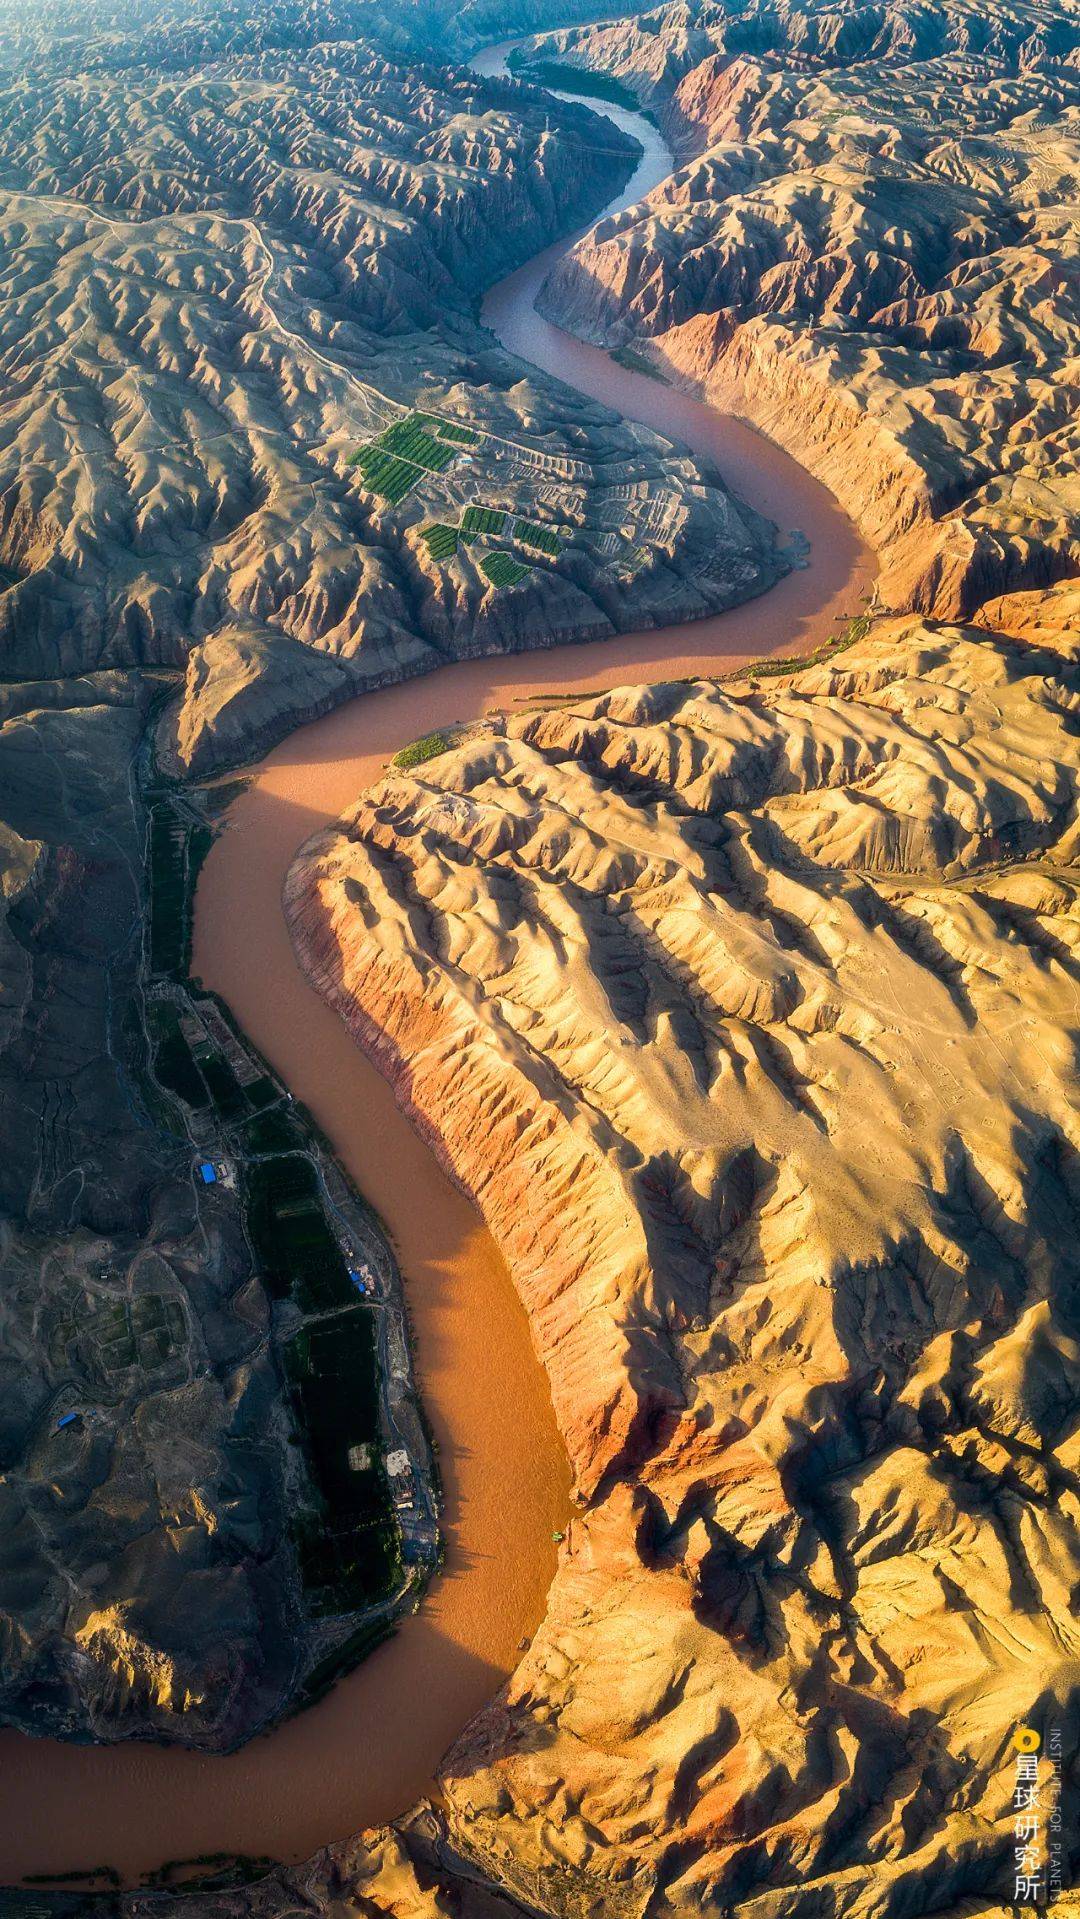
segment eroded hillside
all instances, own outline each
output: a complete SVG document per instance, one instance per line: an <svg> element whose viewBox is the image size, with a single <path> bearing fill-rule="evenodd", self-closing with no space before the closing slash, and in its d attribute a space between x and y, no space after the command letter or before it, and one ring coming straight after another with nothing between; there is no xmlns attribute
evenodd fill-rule
<svg viewBox="0 0 1080 1919"><path fill-rule="evenodd" d="M444 1764L444 1838L504 1890L550 1913L817 1910L930 1911L1004 1886L1017 1722L1071 1724L1077 1646L1070 1597L1079 1573L1076 1238L1080 1209L1075 1047L1079 670L1076 589L999 605L990 630L884 620L848 651L791 677L633 688L495 723L410 777L390 775L294 867L287 904L303 962L481 1209L525 1298L585 1507L572 1524L543 1626L509 1687Z"/></svg>
<svg viewBox="0 0 1080 1919"><path fill-rule="evenodd" d="M624 690L491 720L411 775L390 773L293 866L286 905L302 963L483 1214L526 1301L580 1495L544 1621L510 1684L446 1757L437 1804L278 1879L265 1898L390 1913L521 1909L570 1916L1001 1914L1016 1888L1014 1729L1024 1721L1075 1746L1078 1408L1076 1031L1080 679L1075 460L1075 19L1053 6L713 8L706 3L546 36L524 62L550 77L559 60L629 88L660 120L686 164L646 202L593 231L548 281L546 311L587 337L646 352L659 371L751 416L821 473L883 552L883 597L899 609L803 670Z"/></svg>
<svg viewBox="0 0 1080 1919"><path fill-rule="evenodd" d="M886 596L909 613L801 673L633 689L492 721L413 776L389 775L293 867L287 905L299 955L496 1235L531 1316L580 1494L545 1619L512 1681L446 1758L438 1804L245 1889L192 1901L199 1912L675 1916L748 1910L757 1919L1000 1912L1013 1882L1012 1731L1023 1717L1075 1737L1077 1522L1077 634L1076 570L1073 446L1075 28L1069 12L1023 0L1013 7L667 7L537 48L616 76L659 116L686 165L648 204L601 229L549 285L550 310L752 415L818 469L884 550ZM145 22L106 6L102 50L82 59L66 4L19 28L1 115L8 224L5 553L12 701L0 743L13 772L5 1101L18 1139L6 1173L5 1334L16 1415L5 1429L5 1712L35 1726L234 1737L283 1699L297 1585L278 1517L290 1494L265 1322L229 1193L200 1194L189 1149L155 1119L129 1033L145 902L138 746L158 667L187 681L161 732L175 773L246 759L295 718L443 657L704 611L768 581L768 532L666 446L531 381L475 333L475 291L624 178L630 155L591 119L510 87L412 69L418 22L456 52L511 25L495 6L377 15L319 5L215 22L171 8L145 73ZM160 1381L58 1470L50 1338L120 1272L189 1315ZM497 583L483 565L467 512L508 514L517 544ZM399 496L402 434L427 463ZM517 516L549 538L524 558Z"/></svg>
<svg viewBox="0 0 1080 1919"><path fill-rule="evenodd" d="M1075 568L1078 560L1076 459L1078 30L1074 14L1037 3L985 8L963 0L944 8L781 6L745 13L677 5L607 26L544 37L536 57L611 72L652 105L686 163L639 206L596 228L550 278L545 309L587 338L646 350L658 368L754 421L814 467L881 552L883 603L948 617L967 616L988 594L1041 584Z"/></svg>
<svg viewBox="0 0 1080 1919"><path fill-rule="evenodd" d="M598 634L715 609L776 575L767 532L666 443L568 395L497 350L472 317L479 291L607 199L633 169L634 144L583 108L559 111L522 85L389 61L368 43L331 42L229 57L208 68L114 64L11 86L0 100L0 371L5 381L0 413L0 639L11 676L64 675L107 666L191 666L171 740L181 766L200 773L253 755L288 725L351 695L462 655ZM449 435L435 457L370 473L361 453L417 417ZM470 507L509 516L510 565L489 575L490 543L437 542ZM544 545L514 540L515 518L540 525Z"/></svg>
<svg viewBox="0 0 1080 1919"><path fill-rule="evenodd" d="M250 761L298 721L356 694L467 653L509 650L697 613L760 589L777 573L770 531L669 443L583 404L497 350L474 317L483 287L604 203L633 169L636 147L586 109L558 109L529 86L417 63L413 31L451 33L451 11L279 5L259 11L60 5L4 10L0 71L0 757L5 847L3 954L0 1497L0 1717L31 1730L78 1737L158 1734L215 1747L238 1741L335 1668L372 1606L386 1608L436 1552L429 1492L401 1540L378 1485L380 1446L405 1446L419 1487L427 1481L400 1316L385 1347L397 1369L381 1400L375 1351L354 1316L353 1478L326 1468L367 1542L359 1559L327 1509L295 1374L309 1314L358 1304L348 1265L364 1255L370 1288L394 1317L394 1261L274 1082L212 1001L185 981L193 883L221 804L176 782ZM294 1188L284 1224L259 1199L271 1179ZM452 16L462 46L481 38L496 6L474 28ZM273 1273L291 1229L294 1266Z"/></svg>

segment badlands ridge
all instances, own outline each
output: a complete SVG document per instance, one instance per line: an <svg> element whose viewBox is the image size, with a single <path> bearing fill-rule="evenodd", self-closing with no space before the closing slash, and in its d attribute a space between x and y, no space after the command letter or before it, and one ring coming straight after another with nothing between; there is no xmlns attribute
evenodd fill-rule
<svg viewBox="0 0 1080 1919"><path fill-rule="evenodd" d="M192 780L249 762L291 728L353 695L459 657L600 636L714 610L766 587L784 566L769 529L673 444L585 402L503 353L476 320L482 289L607 203L633 171L637 146L584 107L558 111L534 87L417 62L414 9L274 6L244 17L215 5L157 9L0 6L0 771L5 859L1 936L0 1106L6 1149L0 1176L0 1719L77 1739L158 1735L213 1747L233 1744L291 1703L345 1629L311 1616L292 1532L300 1494L280 1326L244 1218L244 1182L204 1190L193 1169L209 1151L234 1156L238 1141L210 1133L197 1069L193 1110L160 1083L164 1047L186 1056L174 978L147 983L153 886L179 846L179 888L192 885L186 843L209 840L221 806ZM438 556L424 532L472 509L521 522L536 544L493 563L489 542L464 537ZM371 445L395 429L429 465L390 462ZM188 1032L205 1048L203 1017L187 1008ZM60 1436L56 1421L76 1407L88 1416Z"/></svg>
<svg viewBox="0 0 1080 1919"><path fill-rule="evenodd" d="M441 1780L447 1841L532 1909L563 1913L817 1912L825 1887L841 1911L906 1911L1002 1884L1018 1721L1072 1723L1078 1638L1069 1600L1080 1573L1077 1400L1080 1330L1073 1249L1080 1216L1075 1040L1080 602L1072 588L1001 603L992 630L890 619L834 660L783 679L634 688L492 724L412 777L389 776L294 868L287 908L307 968L483 1212L527 1304L584 1505L563 1548L545 1622L509 1688L448 1756Z"/></svg>
<svg viewBox="0 0 1080 1919"><path fill-rule="evenodd" d="M1029 4L983 7L782 7L748 13L674 5L628 21L548 37L541 54L619 75L655 112L685 163L642 203L596 228L561 264L545 291L545 310L575 332L612 346L631 343L669 377L691 382L714 404L748 416L824 479L881 555L883 604L963 618L991 595L1076 571L1076 361L1080 337L1076 265L1076 179L1080 125L1080 32L1074 11Z"/></svg>
<svg viewBox="0 0 1080 1919"><path fill-rule="evenodd" d="M293 866L286 906L303 964L483 1214L527 1304L579 1493L544 1622L512 1682L444 1761L437 1807L290 1878L323 1905L341 1888L367 1912L524 1910L569 1915L994 1913L1012 1896L1014 1727L1058 1725L1075 1744L1078 1407L1076 1023L1080 657L1075 459L1077 31L1054 7L717 7L674 6L541 38L518 64L612 75L659 117L685 164L645 202L590 232L548 280L544 311L587 338L645 353L659 373L751 416L826 479L882 553L881 615L804 670L622 690L491 720L408 776L392 771Z"/></svg>
<svg viewBox="0 0 1080 1919"><path fill-rule="evenodd" d="M487 1220L530 1313L579 1495L543 1623L510 1684L448 1754L432 1804L248 1888L190 1898L199 1913L659 1919L738 1910L758 1919L999 1912L1012 1886L1011 1731L1023 1717L1075 1739L1079 1184L1076 1117L1078 611L1075 460L1077 20L1057 5L687 4L557 32L522 57L612 75L662 121L681 166L643 205L592 231L547 284L547 311L753 417L829 482L882 552L882 614L806 669L613 692L490 721L411 775L392 771L293 866L286 905L301 960ZM89 57L64 4L13 24L1 102L0 623L5 649L4 1119L3 1713L34 1729L233 1740L292 1698L305 1657L267 1299L228 1193L206 1242L187 1147L147 1103L138 1031L150 719L165 772L188 790L337 701L453 657L651 625L738 601L776 577L770 532L679 450L528 373L476 326L481 288L598 207L627 179L634 153L601 119L519 85L419 65L417 9L319 5L241 13L167 8L147 60L148 16L116 14ZM153 1278L185 1311L174 1371L122 1403L67 1470L33 1439L56 1384L44 1327L70 1318L73 1281L104 1267ZM352 454L415 411L480 436L487 490L586 532L497 589L468 541L437 563L423 528L462 515L472 488L464 455L396 504L361 484ZM584 10L435 7L418 22L449 53Z"/></svg>

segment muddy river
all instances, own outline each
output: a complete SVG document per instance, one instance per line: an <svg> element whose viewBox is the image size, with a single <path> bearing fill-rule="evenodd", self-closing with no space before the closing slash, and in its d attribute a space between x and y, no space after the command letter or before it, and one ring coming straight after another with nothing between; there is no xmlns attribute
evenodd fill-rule
<svg viewBox="0 0 1080 1919"><path fill-rule="evenodd" d="M296 969L279 905L283 877L301 842L343 810L403 743L426 731L549 691L585 690L662 675L721 670L747 657L806 648L835 628L840 611L854 609L872 577L872 561L834 500L791 460L753 431L565 336L534 313L535 292L569 238L491 289L483 317L507 347L585 392L682 441L716 464L737 492L786 531L800 528L811 541L811 562L758 601L710 620L542 654L469 662L364 698L293 734L257 767L204 868L196 906L194 968L227 999L241 1026L313 1114L391 1230L405 1278L425 1405L442 1454L448 1564L415 1617L318 1705L225 1759L148 1746L82 1747L0 1736L0 1881L109 1863L131 1881L165 1860L234 1851L298 1861L324 1842L404 1812L426 1789L447 1746L503 1681L541 1617L554 1566L553 1534L568 1508L568 1468L523 1312L491 1239L397 1110L387 1087ZM662 137L639 114L602 106L644 145L640 169L610 210L638 198L672 169ZM497 71L505 49L488 49L473 65Z"/></svg>

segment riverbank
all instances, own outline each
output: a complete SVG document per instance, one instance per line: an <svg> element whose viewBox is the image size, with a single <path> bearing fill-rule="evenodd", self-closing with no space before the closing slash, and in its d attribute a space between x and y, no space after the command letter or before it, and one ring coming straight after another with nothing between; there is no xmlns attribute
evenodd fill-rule
<svg viewBox="0 0 1080 1919"><path fill-rule="evenodd" d="M194 969L226 999L241 1027L311 1113L390 1230L405 1278L424 1402L441 1455L448 1562L419 1614L315 1708L225 1760L154 1748L87 1749L0 1739L5 1778L0 1877L84 1867L105 1859L131 1880L168 1858L230 1851L300 1860L325 1841L400 1814L429 1787L444 1751L508 1676L542 1614L568 1503L568 1468L525 1316L491 1240L406 1122L387 1086L296 968L280 907L283 879L301 842L336 818L409 739L531 698L657 677L722 671L764 653L807 651L837 630L873 582L872 559L828 493L755 432L563 335L532 312L534 293L561 249L554 248L490 292L483 317L506 346L635 418L682 439L786 535L798 529L809 539L809 565L787 576L765 597L712 619L547 653L473 661L373 694L298 731L257 766L201 872L195 926ZM641 122L645 163L660 164L655 129ZM648 190L637 175L628 193Z"/></svg>

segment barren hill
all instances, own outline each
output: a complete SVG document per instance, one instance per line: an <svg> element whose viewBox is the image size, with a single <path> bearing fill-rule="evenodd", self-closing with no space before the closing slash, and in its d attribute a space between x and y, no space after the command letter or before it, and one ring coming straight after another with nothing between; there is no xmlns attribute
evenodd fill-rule
<svg viewBox="0 0 1080 1919"><path fill-rule="evenodd" d="M837 72L867 67L859 77L869 92L879 77L870 69L880 64L902 66L955 55L990 60L1016 70L1037 71L1052 63L1075 65L1078 30L1074 11L1047 0L989 0L980 6L957 0L943 6L898 4L896 0L854 0L838 5L834 0L772 0L754 7L728 7L719 0L668 0L660 5L599 21L561 26L540 35L513 55L515 67L526 72L534 62L557 62L585 74L599 73L624 85L690 150L701 144L701 132L687 112L688 98L745 56L773 70Z"/></svg>
<svg viewBox="0 0 1080 1919"><path fill-rule="evenodd" d="M1076 454L1078 63L1080 32L1073 14L1039 4L984 8L963 1L942 9L783 7L727 17L718 9L673 6L630 22L544 38L537 57L605 67L652 101L687 163L639 206L596 228L550 279L545 309L587 338L646 350L659 369L752 419L814 466L883 554L883 602L949 617L970 613L988 594L1042 583L1078 565Z"/></svg>
<svg viewBox="0 0 1080 1919"><path fill-rule="evenodd" d="M499 351L475 319L482 288L604 204L632 171L636 146L587 109L559 108L527 85L419 63L413 39L501 31L496 5L471 29L455 10L278 4L265 9L58 3L0 9L0 734L3 942L0 1378L0 1716L37 1731L117 1737L151 1732L215 1746L237 1740L289 1702L344 1630L310 1618L293 1522L312 1488L298 1483L263 1261L253 1259L236 1178L206 1186L195 1168L208 1152L232 1155L189 1049L216 1050L181 991L187 902L216 801L178 799L173 781L249 762L294 724L352 695L467 653L510 650L691 615L758 591L777 574L770 530L671 444L586 405ZM225 1056L209 1067L234 1121L250 1105ZM145 735L152 722L167 785Z"/></svg>
<svg viewBox="0 0 1080 1919"><path fill-rule="evenodd" d="M705 0L543 36L519 62L552 78L559 62L628 87L661 120L685 165L645 202L595 229L548 281L545 310L585 337L646 353L658 371L750 416L821 473L882 551L887 616L804 671L625 689L492 721L411 775L388 775L293 866L287 903L299 955L499 1239L528 1310L580 1492L544 1624L508 1688L446 1758L438 1806L323 1857L277 1891L327 1904L340 1883L376 1912L511 1904L563 1916L1000 1914L1015 1882L1015 1727L1027 1720L1075 1745L1080 1162L1076 1096L1080 623L1075 462L1077 25L1073 11L1045 5L713 7Z"/></svg>
<svg viewBox="0 0 1080 1919"><path fill-rule="evenodd" d="M724 494L654 436L575 405L550 382L534 381L478 332L471 314L478 291L601 201L631 170L633 145L583 109L558 115L520 86L394 65L369 47L336 43L306 52L240 56L193 74L97 71L12 88L0 100L0 221L6 264L0 287L0 566L0 634L10 675L67 674L107 666L191 664L178 750L197 770L251 755L290 719L462 652L494 651L690 614L744 592L776 571L763 530L732 519ZM513 589L492 589L480 550L435 558L422 537L425 525L454 522L472 500L568 527L564 564L523 566ZM420 408L476 448L404 472L404 486L368 484L354 456ZM602 547L609 527L625 523L628 490L646 486L672 501L666 536L624 566Z"/></svg>
<svg viewBox="0 0 1080 1919"><path fill-rule="evenodd" d="M287 903L297 946L314 980L391 1079L500 1242L532 1320L585 1507L572 1524L542 1630L503 1696L450 1753L443 1771L446 1840L513 1896L557 1914L724 1911L934 1910L1004 1884L1017 1722L1072 1724L1078 1642L1069 1599L1080 1570L1076 1261L1080 1163L1076 1108L1078 607L1072 587L998 607L993 630L882 620L851 650L789 678L631 688L490 725L413 776L389 776L294 867Z"/></svg>
<svg viewBox="0 0 1080 1919"><path fill-rule="evenodd" d="M1076 1115L1078 613L1075 454L1077 21L1051 3L717 6L679 3L537 40L532 58L586 66L632 89L677 142L683 166L647 203L600 227L548 283L549 311L751 415L821 473L883 551L890 615L805 670L639 688L490 720L414 774L391 773L292 867L286 905L301 962L484 1214L529 1311L579 1492L545 1620L509 1685L447 1756L437 1804L194 1911L589 1919L879 1919L1000 1913L1013 1881L1014 1727L1031 1717L1076 1750L1080 1149ZM423 34L454 54L548 9L275 5L250 15L172 5L151 58L147 9L103 3L92 56L64 0L13 30L0 103L0 626L8 668L0 751L7 773L4 1231L1 1601L8 1717L39 1728L235 1738L289 1696L300 1633L278 1381L265 1355L269 1309L227 1188L204 1204L190 1153L148 1098L142 981L148 712L159 690L173 696L157 737L177 778L239 763L306 714L442 659L665 620L744 597L774 576L770 531L671 446L530 378L477 330L478 289L602 203L633 154L596 115L415 59ZM151 1279L185 1320L148 1388L94 1428L79 1474L54 1470L56 1344L75 1339L79 1292L118 1270Z"/></svg>

